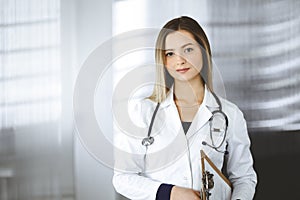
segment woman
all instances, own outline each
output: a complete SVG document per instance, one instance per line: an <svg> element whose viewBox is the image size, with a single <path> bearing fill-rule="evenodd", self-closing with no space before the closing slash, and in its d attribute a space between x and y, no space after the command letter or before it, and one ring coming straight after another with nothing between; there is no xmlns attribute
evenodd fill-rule
<svg viewBox="0 0 300 200"><path fill-rule="evenodd" d="M146 126L145 130L140 132L143 136L132 134L123 134L119 128L115 136L115 144L127 154L116 152L116 166L113 181L116 191L130 199L163 199L180 200L201 199L200 191L202 187L202 174L200 160L200 150L203 150L217 167L219 169L225 169L233 187L230 199L253 199L257 180L253 165L253 161L250 149L250 143L244 118L242 112L233 104L224 99L217 97L213 92L211 72L212 62L209 42L203 30L196 21L188 17L181 17L169 21L160 32L156 44L157 82L152 95L148 98L137 104L131 109L132 117L142 125ZM225 199L221 190L217 188L217 179L214 187L211 191L210 199ZM222 127L214 130L214 126Z"/></svg>

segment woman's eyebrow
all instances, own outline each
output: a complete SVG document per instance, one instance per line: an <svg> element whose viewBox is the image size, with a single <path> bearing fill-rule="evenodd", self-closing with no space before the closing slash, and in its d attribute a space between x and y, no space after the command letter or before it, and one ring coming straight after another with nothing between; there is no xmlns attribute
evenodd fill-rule
<svg viewBox="0 0 300 200"><path fill-rule="evenodd" d="M186 48L184 47L191 45L195 45L192 43L189 43L182 45L181 48ZM165 51L174 51L174 49L165 49Z"/></svg>
<svg viewBox="0 0 300 200"><path fill-rule="evenodd" d="M193 45L193 43L188 43L182 46L181 47L181 48L185 48L186 46Z"/></svg>

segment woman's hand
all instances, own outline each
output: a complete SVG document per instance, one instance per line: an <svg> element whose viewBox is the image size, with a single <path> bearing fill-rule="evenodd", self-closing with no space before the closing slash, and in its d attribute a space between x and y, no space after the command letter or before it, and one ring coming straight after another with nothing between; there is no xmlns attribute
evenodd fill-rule
<svg viewBox="0 0 300 200"><path fill-rule="evenodd" d="M170 200L201 200L200 197L200 193L201 192L190 189L176 186L174 186L171 191L171 193Z"/></svg>

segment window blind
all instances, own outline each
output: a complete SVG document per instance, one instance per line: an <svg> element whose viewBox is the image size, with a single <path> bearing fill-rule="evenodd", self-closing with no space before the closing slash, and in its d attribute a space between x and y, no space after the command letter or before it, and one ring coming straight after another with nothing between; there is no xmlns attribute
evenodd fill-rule
<svg viewBox="0 0 300 200"><path fill-rule="evenodd" d="M0 62L1 66L0 77L0 128L4 128L56 120L60 117L61 90L60 53L60 4L59 0L1 0L0 5Z"/></svg>

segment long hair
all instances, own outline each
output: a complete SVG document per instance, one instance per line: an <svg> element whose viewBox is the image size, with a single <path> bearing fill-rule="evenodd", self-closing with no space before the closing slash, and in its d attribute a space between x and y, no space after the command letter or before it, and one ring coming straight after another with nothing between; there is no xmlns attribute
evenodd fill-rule
<svg viewBox="0 0 300 200"><path fill-rule="evenodd" d="M202 52L203 66L200 75L203 80L207 86L209 90L213 91L212 80L212 65L210 45L205 33L199 24L195 20L187 16L183 16L178 18L173 19L165 24L159 33L156 43L155 55L156 65L156 83L152 94L149 98L154 101L159 103L165 100L170 88L174 82L174 80L165 68L165 42L166 38L169 34L179 30L183 30L187 31L192 34L194 38L200 46L201 52Z"/></svg>

